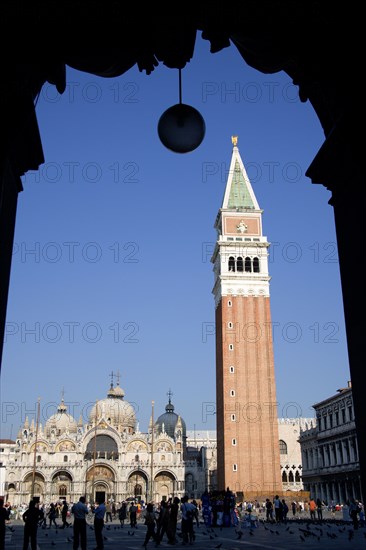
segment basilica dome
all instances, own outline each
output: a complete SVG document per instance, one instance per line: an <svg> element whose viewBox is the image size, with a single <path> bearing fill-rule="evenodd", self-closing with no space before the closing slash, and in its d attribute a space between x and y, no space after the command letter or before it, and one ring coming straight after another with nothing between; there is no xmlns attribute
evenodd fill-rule
<svg viewBox="0 0 366 550"><path fill-rule="evenodd" d="M187 439L186 438L186 425L184 420L179 415L174 412L174 406L171 402L170 393L169 391L169 401L165 408L166 412L159 416L155 423L155 427L157 430L157 434L164 433L164 432L172 438L175 439L175 433L177 428L181 427L183 440Z"/></svg>
<svg viewBox="0 0 366 550"><path fill-rule="evenodd" d="M71 433L77 433L77 422L71 415L67 413L67 408L64 402L63 398L60 404L57 409L57 412L46 420L45 428L46 436L50 436L53 431L54 435L58 436L66 432Z"/></svg>
<svg viewBox="0 0 366 550"><path fill-rule="evenodd" d="M136 422L135 411L133 406L128 401L124 400L125 391L117 384L114 388L112 383L107 395L107 398L99 400L93 407L90 413L90 423L93 424L96 422L104 421L122 431L126 431L132 434L135 430Z"/></svg>

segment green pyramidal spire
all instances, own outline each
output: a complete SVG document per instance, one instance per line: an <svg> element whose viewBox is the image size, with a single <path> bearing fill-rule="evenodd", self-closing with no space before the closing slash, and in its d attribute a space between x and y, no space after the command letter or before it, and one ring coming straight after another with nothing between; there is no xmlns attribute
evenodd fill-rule
<svg viewBox="0 0 366 550"><path fill-rule="evenodd" d="M233 150L229 173L226 185L225 193L222 208L227 209L244 209L259 210L260 208L256 199L255 195L238 150L237 143L237 136L232 136Z"/></svg>

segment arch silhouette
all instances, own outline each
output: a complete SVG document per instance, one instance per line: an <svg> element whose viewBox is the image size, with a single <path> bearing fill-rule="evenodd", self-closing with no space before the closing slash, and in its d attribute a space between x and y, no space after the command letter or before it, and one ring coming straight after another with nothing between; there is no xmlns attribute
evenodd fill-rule
<svg viewBox="0 0 366 550"><path fill-rule="evenodd" d="M4 22L10 33L22 37L27 47L22 60L6 47L7 57L3 66L7 82L2 88L2 130L5 143L1 150L0 209L0 360L2 356L18 194L22 191L21 176L30 170L36 170L45 161L33 102L46 82L53 83L61 94L66 89L66 66L107 78L122 75L135 65L149 75L160 62L172 69L182 68L192 59L197 31L210 43L211 53L215 54L226 47L235 47L248 65L263 73L286 72L298 87L301 101L310 101L324 130L324 142L306 173L312 183L323 185L333 193L330 203L334 210L348 348L361 472L366 473L366 417L363 410L364 364L363 342L366 326L363 290L355 292L354 272L348 258L358 256L359 248L357 236L360 232L360 217L366 197L366 189L359 129L363 127L365 112L361 86L357 83L358 69L363 66L362 52L363 18L358 4L332 4L310 1L305 4L274 1L269 3L242 2L233 6L227 3L182 3L179 17L159 5L152 4L143 10L134 3L78 4L72 8L57 6L58 26L54 25L53 17L42 3L27 3L27 10L21 4L16 10L5 13ZM105 28L108 33L108 48L101 49L99 41L92 42L90 37L98 37ZM66 31L68 51L62 50ZM366 495L366 480L362 475L363 494Z"/></svg>

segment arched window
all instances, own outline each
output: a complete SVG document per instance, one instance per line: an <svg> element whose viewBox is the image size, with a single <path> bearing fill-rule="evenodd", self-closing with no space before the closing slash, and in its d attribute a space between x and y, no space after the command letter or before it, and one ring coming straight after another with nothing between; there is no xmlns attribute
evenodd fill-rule
<svg viewBox="0 0 366 550"><path fill-rule="evenodd" d="M135 456L135 462L139 462L139 456L137 453Z"/></svg>
<svg viewBox="0 0 366 550"><path fill-rule="evenodd" d="M37 457L37 462L41 462L41 457L39 454Z"/></svg>
<svg viewBox="0 0 366 550"><path fill-rule="evenodd" d="M229 271L235 272L235 258L231 256L230 258L229 256L229 263L228 265Z"/></svg>
<svg viewBox="0 0 366 550"><path fill-rule="evenodd" d="M67 494L67 489L66 485L60 485L59 488L59 496L66 496Z"/></svg>
<svg viewBox="0 0 366 550"><path fill-rule="evenodd" d="M287 445L284 440L279 440L279 444L280 454L287 454Z"/></svg>
<svg viewBox="0 0 366 550"><path fill-rule="evenodd" d="M253 272L255 273L259 273L260 271L259 260L256 256L253 260Z"/></svg>
<svg viewBox="0 0 366 550"><path fill-rule="evenodd" d="M64 455L63 461L66 462L68 462L68 456L66 455Z"/></svg>
<svg viewBox="0 0 366 550"><path fill-rule="evenodd" d="M292 471L290 471L289 474L288 479L289 483L293 483L294 481L294 476Z"/></svg>
<svg viewBox="0 0 366 550"><path fill-rule="evenodd" d="M295 482L299 483L301 481L300 474L298 470L296 470L295 475Z"/></svg>
<svg viewBox="0 0 366 550"><path fill-rule="evenodd" d="M245 272L250 272L252 271L252 267L251 260L249 257L246 257L245 260Z"/></svg>
<svg viewBox="0 0 366 550"><path fill-rule="evenodd" d="M98 435L89 441L84 457L85 459L89 460L94 458L94 454L96 453L96 458L100 458L112 460L118 460L119 455L118 451L118 447L116 441L111 437L107 435Z"/></svg>
<svg viewBox="0 0 366 550"><path fill-rule="evenodd" d="M287 473L284 471L283 470L282 477L282 481L283 483L287 483L288 479L287 478Z"/></svg>
<svg viewBox="0 0 366 550"><path fill-rule="evenodd" d="M238 272L242 272L244 271L243 266L243 259L242 257L238 257L237 260L237 270Z"/></svg>

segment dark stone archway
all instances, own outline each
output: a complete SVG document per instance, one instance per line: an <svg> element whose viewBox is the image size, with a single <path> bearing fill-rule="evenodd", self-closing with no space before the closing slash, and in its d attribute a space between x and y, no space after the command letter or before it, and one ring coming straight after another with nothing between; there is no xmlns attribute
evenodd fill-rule
<svg viewBox="0 0 366 550"><path fill-rule="evenodd" d="M21 36L26 47L22 58L7 46L3 69L4 81L1 92L3 146L1 152L0 209L0 337L0 360L3 344L18 193L22 191L21 176L30 170L37 170L44 160L35 111L34 103L44 83L53 83L61 94L65 91L66 65L106 78L121 75L136 64L149 75L160 62L171 68L183 68L193 56L197 31L210 42L213 54L226 47L236 47L247 64L263 73L286 72L299 87L300 100L311 102L324 130L325 142L306 173L312 182L326 186L332 193L331 205L334 209L349 357L359 449L361 472L366 472L366 418L363 405L363 388L365 384L363 342L366 326L363 288L357 289L354 264L347 259L360 257L358 237L363 230L360 222L366 197L366 189L360 133L364 126L364 103L358 78L363 64L363 16L359 3L285 2L242 2L237 4L187 1L179 6L179 17L168 6L153 3L141 9L140 5L111 2L79 2L75 5L52 5L51 12L48 3L19 2L14 10L8 5L3 19L10 36ZM98 40L104 30L109 40ZM366 480L363 476L363 493L366 494Z"/></svg>

